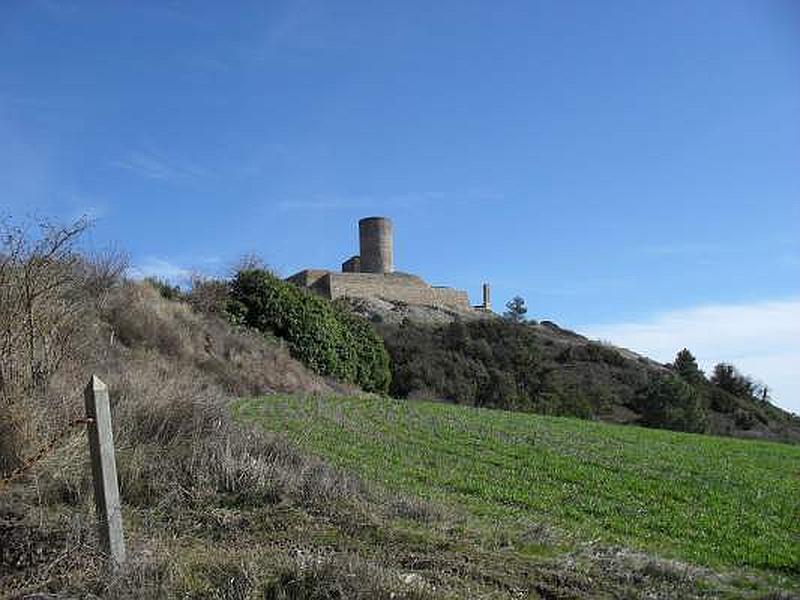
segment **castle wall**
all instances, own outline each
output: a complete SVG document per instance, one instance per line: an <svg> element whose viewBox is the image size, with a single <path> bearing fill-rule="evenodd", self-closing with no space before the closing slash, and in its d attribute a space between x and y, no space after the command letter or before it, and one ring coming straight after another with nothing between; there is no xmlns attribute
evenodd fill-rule
<svg viewBox="0 0 800 600"><path fill-rule="evenodd" d="M310 288L317 284L321 278L328 275L329 271L321 269L306 269L295 274L287 278L286 280L299 286Z"/></svg>
<svg viewBox="0 0 800 600"><path fill-rule="evenodd" d="M328 279L330 286L328 298L335 299L341 297L347 297L382 298L388 300L405 302L409 304L443 307L458 311L471 310L466 292L450 288L438 287L431 287L418 277L398 274L344 273L330 273Z"/></svg>

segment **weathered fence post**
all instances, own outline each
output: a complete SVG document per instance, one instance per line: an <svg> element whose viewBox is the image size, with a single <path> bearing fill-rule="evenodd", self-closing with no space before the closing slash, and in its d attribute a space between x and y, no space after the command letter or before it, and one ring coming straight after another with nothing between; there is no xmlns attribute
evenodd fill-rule
<svg viewBox="0 0 800 600"><path fill-rule="evenodd" d="M110 410L108 388L99 378L93 375L85 390L85 398L86 416L91 420L87 427L91 457L96 509L101 542L112 561L112 567L116 569L125 562L125 553L120 498L119 494Z"/></svg>

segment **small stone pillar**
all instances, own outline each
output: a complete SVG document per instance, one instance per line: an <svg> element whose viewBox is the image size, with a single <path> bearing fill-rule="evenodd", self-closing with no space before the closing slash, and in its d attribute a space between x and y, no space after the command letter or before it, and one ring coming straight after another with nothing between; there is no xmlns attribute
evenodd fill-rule
<svg viewBox="0 0 800 600"><path fill-rule="evenodd" d="M111 560L112 569L117 570L125 561L125 548L122 524L121 505L117 477L115 454L112 429L108 388L99 378L93 375L85 390L85 403L86 415L90 420L87 430L88 434L94 487L96 510L101 544Z"/></svg>

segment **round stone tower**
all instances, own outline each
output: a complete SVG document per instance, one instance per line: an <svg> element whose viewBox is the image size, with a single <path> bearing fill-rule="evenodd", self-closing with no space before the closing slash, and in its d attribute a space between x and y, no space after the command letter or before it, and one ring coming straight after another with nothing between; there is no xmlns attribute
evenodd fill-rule
<svg viewBox="0 0 800 600"><path fill-rule="evenodd" d="M378 217L370 217L359 220L360 259L361 263L361 273L393 273L393 230L392 223L388 218Z"/></svg>

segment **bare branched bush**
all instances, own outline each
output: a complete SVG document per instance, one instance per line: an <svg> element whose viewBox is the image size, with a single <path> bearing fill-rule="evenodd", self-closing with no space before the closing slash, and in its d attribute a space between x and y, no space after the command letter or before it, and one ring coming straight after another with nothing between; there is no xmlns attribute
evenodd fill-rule
<svg viewBox="0 0 800 600"><path fill-rule="evenodd" d="M198 312L206 314L223 315L226 311L229 300L229 283L225 280L206 277L199 274L193 274L191 278L191 290L188 296L188 301L193 308Z"/></svg>
<svg viewBox="0 0 800 600"><path fill-rule="evenodd" d="M0 393L7 395L15 393L28 393L42 388L50 374L55 371L67 350L65 342L72 332L80 305L75 293L79 288L79 258L74 248L74 241L87 227L86 221L79 221L69 227L58 228L45 223L40 224L40 236L32 238L26 228L5 223L2 232L2 249L0 256L0 349L3 359L0 365Z"/></svg>
<svg viewBox="0 0 800 600"><path fill-rule="evenodd" d="M28 454L61 427L69 416L57 398L60 392L52 386L56 378L70 367L95 338L95 332L86 328L90 315L102 305L124 268L124 258L118 252L86 257L79 252L78 241L90 224L83 218L69 225L57 226L45 221L22 226L7 220L0 224L0 408L4 417L0 422L0 474L13 469Z"/></svg>

